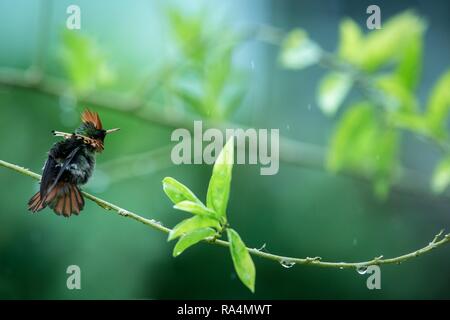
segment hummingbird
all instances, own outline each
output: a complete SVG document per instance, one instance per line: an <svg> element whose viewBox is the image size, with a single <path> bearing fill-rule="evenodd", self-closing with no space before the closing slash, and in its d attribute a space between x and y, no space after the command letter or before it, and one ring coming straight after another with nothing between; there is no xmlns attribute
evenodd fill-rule
<svg viewBox="0 0 450 320"><path fill-rule="evenodd" d="M86 109L81 116L82 123L72 134L55 131L51 132L56 136L63 136L65 139L54 144L48 153L48 157L44 165L39 191L31 197L28 203L28 210L34 213L39 211L48 206L58 215L69 217L73 214L77 215L83 210L85 202L79 186L86 184L94 171L96 153L101 153L104 149L104 140L107 134L115 132L120 129L118 128L107 130L103 129L99 114Z"/></svg>

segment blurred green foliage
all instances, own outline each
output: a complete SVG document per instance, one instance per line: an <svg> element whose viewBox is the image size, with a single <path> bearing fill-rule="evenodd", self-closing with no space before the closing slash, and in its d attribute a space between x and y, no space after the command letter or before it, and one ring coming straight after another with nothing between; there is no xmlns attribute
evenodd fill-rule
<svg viewBox="0 0 450 320"><path fill-rule="evenodd" d="M104 86L111 85L115 79L115 73L108 63L105 55L97 43L89 37L80 33L74 31L64 30L62 36L61 61L72 86L74 90L77 94L84 94Z"/></svg>
<svg viewBox="0 0 450 320"><path fill-rule="evenodd" d="M187 108L197 114L207 118L226 119L239 107L246 93L245 80L245 74L236 68L232 61L233 54L241 41L243 36L219 23L214 27L205 27L211 17L204 11L191 16L182 13L176 9L169 9L168 14L171 28L179 48L178 57L180 72L173 76L170 94L175 94Z"/></svg>
<svg viewBox="0 0 450 320"><path fill-rule="evenodd" d="M412 11L406 11L389 19L380 30L370 31L366 36L357 23L347 18L340 23L340 36L337 53L333 54L326 53L300 30L296 29L290 32L285 38L281 53L283 67L300 69L319 62L332 70L324 75L317 88L317 104L327 116L334 116L354 87L362 94L363 100L349 104L335 130L332 136L327 162L329 169L335 172L346 170L357 172L372 179L375 193L380 199L386 199L392 182L398 172L399 158L399 150L401 146L401 128L429 138L444 149L445 156L449 153L446 123L450 104L449 93L450 77L448 72L442 76L432 91L426 109L421 112L415 90L420 80L424 37L427 22ZM443 192L448 184L448 162L445 158L433 174L432 189L437 192ZM296 52L298 57L313 56L305 59L308 63L298 64L292 63L292 55Z"/></svg>

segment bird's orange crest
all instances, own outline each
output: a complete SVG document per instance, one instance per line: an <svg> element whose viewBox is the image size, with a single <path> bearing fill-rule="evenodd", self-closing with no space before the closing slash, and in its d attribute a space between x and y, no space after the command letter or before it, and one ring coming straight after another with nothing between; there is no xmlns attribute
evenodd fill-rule
<svg viewBox="0 0 450 320"><path fill-rule="evenodd" d="M82 114L81 118L84 123L90 122L91 123L95 126L96 129L101 130L102 128L102 124L99 116L98 113L90 111L89 109L86 109Z"/></svg>

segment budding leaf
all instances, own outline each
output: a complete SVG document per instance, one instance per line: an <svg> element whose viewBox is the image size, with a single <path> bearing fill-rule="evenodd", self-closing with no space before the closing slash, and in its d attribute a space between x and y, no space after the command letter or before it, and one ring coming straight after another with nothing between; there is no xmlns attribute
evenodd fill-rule
<svg viewBox="0 0 450 320"><path fill-rule="evenodd" d="M302 69L318 63L321 57L322 52L319 46L314 42L309 39L307 34L304 30L300 29L295 29L289 33L283 41L280 57L280 61L283 67L291 69Z"/></svg>
<svg viewBox="0 0 450 320"><path fill-rule="evenodd" d="M447 118L450 112L450 93L449 89L450 85L450 69L443 74L434 86L431 93L427 106L427 121L432 131L435 136L441 138L446 136L446 124Z"/></svg>
<svg viewBox="0 0 450 320"><path fill-rule="evenodd" d="M228 141L220 153L215 163L209 184L207 194L207 207L212 209L217 213L218 217L226 217L226 210L229 197L233 163L234 159L234 139L232 136Z"/></svg>
<svg viewBox="0 0 450 320"><path fill-rule="evenodd" d="M352 78L347 74L334 72L332 73L328 73L321 81L318 92L317 98L319 107L327 115L333 115L338 109L344 100L351 88L352 84Z"/></svg>
<svg viewBox="0 0 450 320"><path fill-rule="evenodd" d="M176 257L178 256L184 251L188 248L205 239L214 236L216 232L214 229L208 228L201 228L203 229L198 229L184 235L179 239L173 250L173 256Z"/></svg>
<svg viewBox="0 0 450 320"><path fill-rule="evenodd" d="M211 227L218 229L220 229L220 223L215 219L204 216L197 215L191 218L184 220L178 224L171 230L169 234L168 241L175 239L183 235L183 234L187 234L195 230L204 228Z"/></svg>
<svg viewBox="0 0 450 320"><path fill-rule="evenodd" d="M450 182L450 158L444 158L438 165L435 170L433 174L432 183L432 188L434 192L438 194L444 192L445 190L448 186Z"/></svg>
<svg viewBox="0 0 450 320"><path fill-rule="evenodd" d="M192 213L198 215L203 216L207 216L213 218L215 218L216 214L215 211L212 210L201 204L187 200L183 200L185 201L178 202L174 207L176 209Z"/></svg>
<svg viewBox="0 0 450 320"><path fill-rule="evenodd" d="M359 66L361 59L361 49L364 44L364 35L361 29L358 24L354 21L350 19L344 19L340 24L339 28L340 30L339 53L340 57L353 64Z"/></svg>
<svg viewBox="0 0 450 320"><path fill-rule="evenodd" d="M186 200L203 205L202 203L189 188L184 185L173 178L169 177L163 178L163 187L164 191L171 201L175 204L179 203Z"/></svg>
<svg viewBox="0 0 450 320"><path fill-rule="evenodd" d="M248 250L239 235L235 230L228 228L227 233L228 239L230 243L230 250L235 270L238 276L243 283L253 292L255 288L255 280L256 272L254 264Z"/></svg>
<svg viewBox="0 0 450 320"><path fill-rule="evenodd" d="M66 30L63 34L63 44L60 57L62 64L73 87L77 93L84 93L89 92L99 87L107 86L113 83L116 78L116 74L109 64L104 53L96 42L89 37L78 32L70 31Z"/></svg>

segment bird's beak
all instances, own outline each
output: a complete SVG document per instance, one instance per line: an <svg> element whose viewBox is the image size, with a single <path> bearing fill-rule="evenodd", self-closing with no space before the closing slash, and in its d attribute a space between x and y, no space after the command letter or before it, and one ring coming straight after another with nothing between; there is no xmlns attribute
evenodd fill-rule
<svg viewBox="0 0 450 320"><path fill-rule="evenodd" d="M109 134L120 130L120 128L116 128L112 129L106 130L106 134Z"/></svg>

